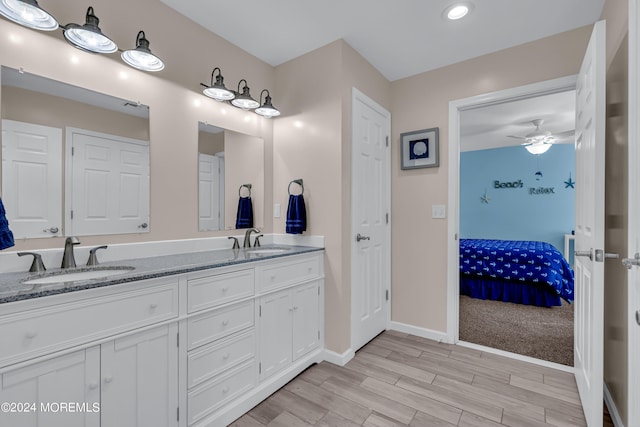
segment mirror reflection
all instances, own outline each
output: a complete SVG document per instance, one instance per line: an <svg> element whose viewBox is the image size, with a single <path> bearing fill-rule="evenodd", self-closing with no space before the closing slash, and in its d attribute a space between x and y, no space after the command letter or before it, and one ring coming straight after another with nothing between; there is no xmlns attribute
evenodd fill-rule
<svg viewBox="0 0 640 427"><path fill-rule="evenodd" d="M238 206L246 207L248 197L252 204L251 217L253 227L263 227L264 197L264 139L221 128L199 121L198 128L198 159L199 231L231 230L246 227L246 214L242 217L238 224Z"/></svg>
<svg viewBox="0 0 640 427"><path fill-rule="evenodd" d="M15 238L32 238L69 235L92 235L149 232L149 108L143 105L3 66L1 96L2 140L2 197Z"/></svg>

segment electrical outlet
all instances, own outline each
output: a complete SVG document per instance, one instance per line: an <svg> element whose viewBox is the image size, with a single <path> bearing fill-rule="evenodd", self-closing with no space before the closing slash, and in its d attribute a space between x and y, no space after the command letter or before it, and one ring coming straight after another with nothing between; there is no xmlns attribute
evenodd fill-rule
<svg viewBox="0 0 640 427"><path fill-rule="evenodd" d="M273 212L274 218L280 218L281 216L281 206L279 203L275 203L277 204L274 204L274 210Z"/></svg>
<svg viewBox="0 0 640 427"><path fill-rule="evenodd" d="M446 218L446 209L445 205L432 205L432 218L437 219L442 219Z"/></svg>

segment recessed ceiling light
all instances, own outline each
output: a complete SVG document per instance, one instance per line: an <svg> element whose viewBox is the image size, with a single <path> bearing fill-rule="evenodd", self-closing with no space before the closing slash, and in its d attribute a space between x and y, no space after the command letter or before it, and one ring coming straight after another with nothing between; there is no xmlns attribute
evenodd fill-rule
<svg viewBox="0 0 640 427"><path fill-rule="evenodd" d="M443 13L443 17L445 17L450 20L457 20L462 18L466 16L471 10L473 6L469 3L457 3L452 5L451 5L445 9Z"/></svg>

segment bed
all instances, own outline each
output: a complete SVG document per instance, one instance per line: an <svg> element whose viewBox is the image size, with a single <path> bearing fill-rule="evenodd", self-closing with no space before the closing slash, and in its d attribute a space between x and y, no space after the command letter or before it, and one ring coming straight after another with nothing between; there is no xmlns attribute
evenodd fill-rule
<svg viewBox="0 0 640 427"><path fill-rule="evenodd" d="M552 245L544 242L532 241L490 240L482 239L460 239L460 294L476 298L498 300L514 303L547 307L560 306L562 298L570 304L573 300L574 275L573 271L561 253Z"/></svg>

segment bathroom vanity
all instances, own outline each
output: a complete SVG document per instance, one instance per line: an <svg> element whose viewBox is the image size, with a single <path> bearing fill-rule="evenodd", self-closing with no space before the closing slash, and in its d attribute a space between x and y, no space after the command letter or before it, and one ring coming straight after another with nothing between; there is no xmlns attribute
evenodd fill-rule
<svg viewBox="0 0 640 427"><path fill-rule="evenodd" d="M0 412L0 425L23 426L226 426L310 366L323 359L324 289L323 249L297 246L272 248L266 246L259 249L219 250L139 259L116 264L136 268L110 277L63 283L24 285L25 280L38 277L28 273L8 273L0 275L0 401L11 405Z"/></svg>

